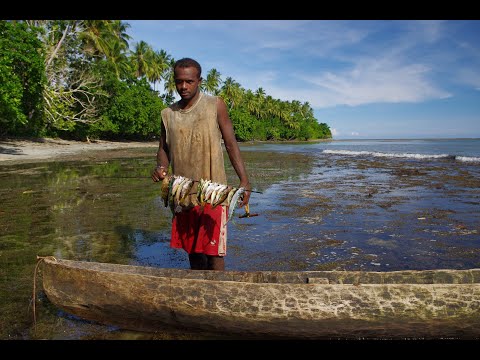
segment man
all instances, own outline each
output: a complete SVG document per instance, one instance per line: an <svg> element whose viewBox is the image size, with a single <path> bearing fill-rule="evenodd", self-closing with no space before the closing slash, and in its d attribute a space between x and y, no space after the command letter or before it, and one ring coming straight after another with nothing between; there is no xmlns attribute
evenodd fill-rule
<svg viewBox="0 0 480 360"><path fill-rule="evenodd" d="M251 190L245 167L229 116L225 102L220 98L200 92L201 76L201 65L191 58L183 58L174 64L174 77L177 91L182 99L162 111L161 135L157 155L157 166L151 175L154 182L162 181L167 174L167 169L171 164L173 175L186 177L198 181L202 179L227 185L222 145L223 140L230 161L240 180L239 187ZM189 255L190 269L225 270L224 257L226 253L227 208L223 205L212 207L209 203L201 207L196 201L196 195L190 195L190 206L185 206L180 213L175 212L172 222L171 247L184 249ZM245 191L240 207L249 203L250 191ZM190 192L195 194L198 182Z"/></svg>

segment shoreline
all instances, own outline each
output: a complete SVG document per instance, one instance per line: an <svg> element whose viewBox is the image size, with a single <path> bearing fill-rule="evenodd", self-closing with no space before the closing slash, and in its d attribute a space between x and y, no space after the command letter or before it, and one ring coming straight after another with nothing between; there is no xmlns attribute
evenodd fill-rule
<svg viewBox="0 0 480 360"><path fill-rule="evenodd" d="M86 141L68 140L53 138L0 138L0 164L9 165L40 161L49 161L85 158L98 155L100 151L103 157L108 157L108 153L104 150L117 150L137 148L158 148L158 141L116 141L100 140Z"/></svg>
<svg viewBox="0 0 480 360"><path fill-rule="evenodd" d="M70 160L87 159L94 157L99 157L105 159L117 155L116 150L122 150L136 148L158 148L158 140L148 141L126 141L94 140L90 141L68 140L57 138L48 138L6 137L0 139L0 164L7 165L12 165L22 163L30 163L40 161ZM334 139L319 139L306 141L291 140L279 141L279 143L290 143L313 142L331 141ZM239 142L239 145L249 145L261 143L277 143L270 141L249 141L247 142ZM106 151L104 150L115 150L115 151Z"/></svg>

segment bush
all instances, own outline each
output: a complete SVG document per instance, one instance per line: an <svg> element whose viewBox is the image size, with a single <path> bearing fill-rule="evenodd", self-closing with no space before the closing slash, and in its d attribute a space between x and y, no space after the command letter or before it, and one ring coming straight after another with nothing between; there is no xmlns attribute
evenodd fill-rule
<svg viewBox="0 0 480 360"><path fill-rule="evenodd" d="M93 124L90 129L90 134L104 135L108 137L137 138L151 139L160 133L161 117L161 112L166 106L164 103L151 88L145 79L130 79L126 81L122 81L115 79L110 82L108 91L112 94L99 121Z"/></svg>
<svg viewBox="0 0 480 360"><path fill-rule="evenodd" d="M2 135L39 135L43 127L43 97L42 93L46 80L42 44L38 38L35 28L29 29L25 23L0 20L0 120Z"/></svg>

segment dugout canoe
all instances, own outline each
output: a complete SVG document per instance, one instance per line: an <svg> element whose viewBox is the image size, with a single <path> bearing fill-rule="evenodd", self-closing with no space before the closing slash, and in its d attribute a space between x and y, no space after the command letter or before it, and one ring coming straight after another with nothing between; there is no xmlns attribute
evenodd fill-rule
<svg viewBox="0 0 480 360"><path fill-rule="evenodd" d="M126 329L154 332L166 326L195 329L224 334L243 334L258 337L281 337L307 339L406 338L438 339L447 338L480 339L480 269L460 270L417 270L382 272L352 271L205 271L137 266L92 262L64 260L47 257L43 259L43 288L49 300L58 307L81 318Z"/></svg>

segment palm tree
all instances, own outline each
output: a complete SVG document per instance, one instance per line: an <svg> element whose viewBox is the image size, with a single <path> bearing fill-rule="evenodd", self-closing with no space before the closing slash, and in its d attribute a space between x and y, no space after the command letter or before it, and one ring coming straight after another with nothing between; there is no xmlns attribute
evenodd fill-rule
<svg viewBox="0 0 480 360"><path fill-rule="evenodd" d="M79 37L83 44L83 49L86 54L95 57L102 57L109 53L108 44L108 40L111 38L112 34L111 30L108 24L108 20L82 20L80 24L81 31L80 29Z"/></svg>
<svg viewBox="0 0 480 360"><path fill-rule="evenodd" d="M128 49L128 41L131 37L126 32L130 25L119 20L82 20L79 25L80 30L79 34L79 38L82 42L83 46L83 51L88 55L98 58L105 58L113 67L116 73L119 78L128 71L126 52Z"/></svg>
<svg viewBox="0 0 480 360"><path fill-rule="evenodd" d="M255 92L255 97L257 106L255 110L255 115L260 118L263 119L267 117L265 111L264 106L265 96L266 94L264 89L260 87Z"/></svg>
<svg viewBox="0 0 480 360"><path fill-rule="evenodd" d="M126 33L127 29L130 28L130 25L120 20L112 20L114 21L109 21L109 27L113 36L120 42L121 46L121 48L127 50L129 47L128 39L129 41L132 37Z"/></svg>
<svg viewBox="0 0 480 360"><path fill-rule="evenodd" d="M269 95L265 97L265 100L263 106L263 118L266 119L269 117L275 117L276 112L274 100L270 95Z"/></svg>
<svg viewBox="0 0 480 360"><path fill-rule="evenodd" d="M313 110L310 105L309 102L305 102L301 107L301 112L303 116L303 117L308 118L313 118L314 116Z"/></svg>
<svg viewBox="0 0 480 360"><path fill-rule="evenodd" d="M301 113L301 105L300 101L296 100L293 100L290 105L293 113Z"/></svg>
<svg viewBox="0 0 480 360"><path fill-rule="evenodd" d="M175 60L174 58L170 58L169 63L169 67L163 76L164 84L164 89L166 92L165 97L164 97L167 104L168 104L172 103L174 99L174 95L176 91L176 87L173 68L174 68Z"/></svg>
<svg viewBox="0 0 480 360"><path fill-rule="evenodd" d="M256 114L258 110L258 103L256 98L252 91L250 89L245 92L245 93L242 99L242 106L243 106L247 109L250 114Z"/></svg>
<svg viewBox="0 0 480 360"><path fill-rule="evenodd" d="M206 92L214 95L218 95L219 91L219 85L221 82L221 75L217 70L213 68L208 72L206 80L202 83L202 90L206 91Z"/></svg>
<svg viewBox="0 0 480 360"><path fill-rule="evenodd" d="M242 94L243 96L243 91L239 83L234 80L230 77L227 77L221 89L220 96L222 96L231 108L234 108L241 100Z"/></svg>
<svg viewBox="0 0 480 360"><path fill-rule="evenodd" d="M264 89L261 87L256 90L255 95L256 96L261 100L263 101L263 98L264 100L266 94Z"/></svg>
<svg viewBox="0 0 480 360"><path fill-rule="evenodd" d="M163 50L159 51L155 51L153 54L152 64L149 66L149 70L147 74L147 79L152 82L153 82L155 91L156 83L157 82L161 81L165 73L168 69L170 65L170 56Z"/></svg>
<svg viewBox="0 0 480 360"><path fill-rule="evenodd" d="M287 102L281 102L280 105L280 119L285 123L288 128L292 129L297 130L300 128L300 124L295 117L295 112L293 111L293 107L290 102L286 101Z"/></svg>
<svg viewBox="0 0 480 360"><path fill-rule="evenodd" d="M134 45L134 51L130 54L132 54L132 58L133 64L135 70L134 75L138 78L145 76L150 70L148 69L151 64L153 49L146 42L142 40Z"/></svg>
<svg viewBox="0 0 480 360"><path fill-rule="evenodd" d="M109 45L109 55L107 59L114 69L118 79L127 76L131 71L130 63L129 62L123 46L121 42L117 41L112 41Z"/></svg>

